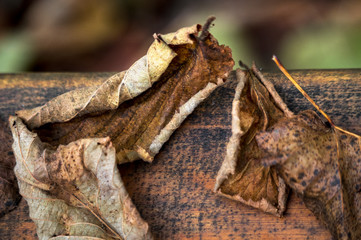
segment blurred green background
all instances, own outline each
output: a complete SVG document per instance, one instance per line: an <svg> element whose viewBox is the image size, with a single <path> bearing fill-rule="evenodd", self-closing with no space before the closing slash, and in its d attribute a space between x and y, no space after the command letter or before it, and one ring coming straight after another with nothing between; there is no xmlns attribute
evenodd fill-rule
<svg viewBox="0 0 361 240"><path fill-rule="evenodd" d="M201 0L65 0L0 0L0 72L39 71L120 71L126 69L136 60L146 54L147 49L153 40L153 32L162 33L172 32L181 27L205 22L206 18L211 15L216 16L215 26L210 30L221 43L232 47L234 59L250 63L256 61L257 65L265 69L273 69L272 55L276 54L288 69L361 68L361 1L332 0L328 1L306 0L255 0L251 1L239 0L207 1Z"/></svg>

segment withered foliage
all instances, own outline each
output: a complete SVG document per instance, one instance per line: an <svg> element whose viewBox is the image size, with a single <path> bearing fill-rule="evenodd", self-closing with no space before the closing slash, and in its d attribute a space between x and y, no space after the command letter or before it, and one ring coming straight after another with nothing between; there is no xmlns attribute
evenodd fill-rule
<svg viewBox="0 0 361 240"><path fill-rule="evenodd" d="M175 33L154 36L156 39L149 49L147 55L140 59L128 70L115 75L101 85L68 92L52 100L43 106L34 109L19 111L17 114L29 127L37 132L42 140L53 145L67 144L78 139L109 136L117 152L118 163L133 161L140 158L146 161L152 161L154 157L173 132L201 101L207 97L212 91L226 79L234 64L231 54L231 50L227 47L218 45L216 40L205 28L201 37L197 37L202 28L200 24L190 27L181 29Z"/></svg>
<svg viewBox="0 0 361 240"><path fill-rule="evenodd" d="M56 97L41 107L17 112L17 117L11 117L10 122L14 140L13 147L17 162L15 170L21 193L29 204L30 216L35 222L40 239L94 239L146 239L151 238L148 224L142 220L126 191L115 163L122 163L136 160L140 158L150 162L171 135L194 109L202 101L226 79L234 63L229 48L218 44L217 40L207 31L214 18L210 18L204 26L198 25L181 29L174 33L163 35L155 35L155 40L149 49L147 55L137 61L126 71L117 74L105 81L102 85L75 90Z"/></svg>
<svg viewBox="0 0 361 240"><path fill-rule="evenodd" d="M80 239L88 239L92 237L98 239L150 239L151 237L148 224L142 219L132 202L124 186L117 168L115 150L111 143L109 138L80 139L65 146L60 145L56 150L41 141L36 134L29 131L19 118L11 116L10 121L14 140L13 147L17 162L15 168L15 173L17 177L21 194L26 200L29 206L30 216L36 224L38 239L68 239L67 235Z"/></svg>
<svg viewBox="0 0 361 240"><path fill-rule="evenodd" d="M281 216L285 209L287 197L287 188L282 178L279 177L275 169L268 167L264 167L259 160L264 157L263 151L257 146L255 138L256 134L270 128L281 119L292 116L292 112L289 111L275 90L272 84L266 80L254 66L246 71L237 70L237 77L239 81L237 86L232 108L232 135L227 146L226 155L225 159L217 176L215 191L220 194L277 216Z"/></svg>
<svg viewBox="0 0 361 240"><path fill-rule="evenodd" d="M291 118L282 120L266 131L257 135L256 138L260 148L267 153L262 162L268 166L275 166L286 183L301 196L306 205L325 225L336 239L361 239L361 139L331 128L329 124L325 124L315 112L309 110L301 113Z"/></svg>
<svg viewBox="0 0 361 240"><path fill-rule="evenodd" d="M267 166L275 166L278 172L288 185L301 196L305 204L329 230L335 239L361 239L361 136L343 129L335 125L330 118L308 95L292 77L275 56L274 61L299 90L327 120L326 124L314 111L308 110L289 118L282 119L269 129L256 135L258 146L266 153L261 162Z"/></svg>
<svg viewBox="0 0 361 240"><path fill-rule="evenodd" d="M120 177L116 164L142 159L151 162L163 145L191 112L215 89L225 81L234 64L229 47L221 46L207 30L214 19L210 18L204 26L196 25L165 35L156 34L154 43L150 47L146 55L133 64L130 68L109 78L101 85L74 90L57 97L40 107L17 112L17 116L9 119L14 140L13 149L16 159L15 173L17 177L21 194L29 204L30 216L36 223L39 239L152 239L148 224L143 220L131 200ZM221 195L280 217L285 210L289 186L301 196L306 205L324 224L336 239L361 239L361 137L335 126L326 115L330 124L325 124L314 111L305 111L295 116L281 99L270 82L254 66L250 69L236 71L238 83L232 107L232 135L227 146L226 155L216 180L215 191ZM9 171L1 171L0 176L0 189L3 193L0 199L0 216L14 206L18 198L16 186ZM11 157L1 159L3 168L11 171L12 163Z"/></svg>

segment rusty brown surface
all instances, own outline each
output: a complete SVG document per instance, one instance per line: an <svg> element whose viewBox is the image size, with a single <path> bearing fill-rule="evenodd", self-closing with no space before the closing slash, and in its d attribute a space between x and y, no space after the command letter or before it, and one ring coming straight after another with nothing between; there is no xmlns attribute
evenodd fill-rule
<svg viewBox="0 0 361 240"><path fill-rule="evenodd" d="M156 238L161 239L309 239L326 240L332 237L316 219L297 196L292 193L284 218L278 218L216 195L212 192L216 175L225 154L225 146L231 134L231 103L233 99L236 82L232 79L218 89L195 110L164 146L152 164L139 161L119 166L122 177L131 196L141 215L149 224ZM308 71L304 70L291 72L308 93L331 117L337 125L361 134L361 70L318 70ZM34 73L32 74L0 74L0 119L5 120L17 110L34 107L44 103L48 100L68 90L100 83L113 73ZM28 207L23 199L17 208L0 219L0 239L36 239L35 226L28 216ZM292 111L297 112L312 107L280 73L265 72L264 76L274 83L281 96L289 106Z"/></svg>
<svg viewBox="0 0 361 240"><path fill-rule="evenodd" d="M17 184L17 182L13 169L15 165L15 158L11 148L12 142L11 132L8 130L10 129L8 123L0 119L0 137L1 141L0 148L0 205L0 218L5 214L10 211L16 207L21 198Z"/></svg>

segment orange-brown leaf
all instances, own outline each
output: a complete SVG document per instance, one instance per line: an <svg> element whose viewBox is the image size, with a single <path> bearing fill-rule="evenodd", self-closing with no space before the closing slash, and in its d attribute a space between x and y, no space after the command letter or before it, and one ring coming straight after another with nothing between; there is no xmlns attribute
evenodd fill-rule
<svg viewBox="0 0 361 240"><path fill-rule="evenodd" d="M232 109L232 135L227 147L226 157L217 176L217 180L215 190L222 195L275 215L281 216L285 209L287 196L287 189L283 181L273 168L263 166L258 160L263 157L263 153L258 147L254 137L258 132L263 131L271 127L281 119L292 115L280 98L274 89L272 84L265 79L254 67L246 72L237 70L237 77L239 81L236 91Z"/></svg>
<svg viewBox="0 0 361 240"><path fill-rule="evenodd" d="M149 49L148 54L137 62L129 69L112 77L99 87L92 87L67 93L52 100L44 106L30 110L24 110L17 113L30 128L34 128L42 140L56 146L60 144L67 144L78 139L94 137L110 137L116 149L119 163L131 161L141 158L147 161L152 161L154 157L173 132L194 109L201 102L218 86L223 83L234 64L231 54L231 50L227 47L219 45L215 38L204 29L202 38L198 37L201 28L200 24L191 27L182 29L175 33L164 35L156 35L156 40Z"/></svg>
<svg viewBox="0 0 361 240"><path fill-rule="evenodd" d="M148 226L140 217L125 190L116 167L116 157L119 164L141 158L150 162L173 132L195 108L202 101L226 79L234 63L231 56L231 51L228 47L220 46L216 40L208 31L209 25L214 18L210 18L204 28L199 25L181 29L174 33L163 35L155 35L155 41L150 47L146 55L133 64L129 69L111 77L101 85L75 90L56 97L44 105L36 108L17 112L18 118L11 118L14 142L13 147L17 160L16 171L21 193L28 202L31 216L38 226L38 235L45 239L54 236L77 236L96 237L104 239L122 238L131 239L150 239Z"/></svg>

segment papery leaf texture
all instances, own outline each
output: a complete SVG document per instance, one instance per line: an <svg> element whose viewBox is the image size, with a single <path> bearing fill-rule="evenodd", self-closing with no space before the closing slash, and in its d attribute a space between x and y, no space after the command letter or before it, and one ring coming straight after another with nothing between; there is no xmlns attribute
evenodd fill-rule
<svg viewBox="0 0 361 240"><path fill-rule="evenodd" d="M229 198L259 209L277 216L281 216L285 212L288 190L282 178L279 177L275 169L263 166L259 160L263 157L263 152L258 146L255 139L255 135L259 132L270 128L282 118L287 118L293 115L286 105L281 99L271 83L254 67L245 71L238 69L236 74L239 81L236 90L232 106L232 135L227 145L225 158L219 171L216 180L215 191L219 194Z"/></svg>
<svg viewBox="0 0 361 240"><path fill-rule="evenodd" d="M13 148L16 159L15 173L18 180L21 195L25 198L29 206L30 218L36 223L38 239L151 239L149 226L140 216L132 202L124 186L117 168L115 150L109 138L80 139L67 145L59 145L56 149L40 140L36 133L30 132L19 117L10 117L11 128L14 140Z"/></svg>
<svg viewBox="0 0 361 240"><path fill-rule="evenodd" d="M271 128L258 134L256 138L260 148L266 153L262 161L266 166L275 166L281 176L290 187L300 195L306 205L329 230L335 239L361 239L361 137L355 134L351 135L338 130L327 124L313 111L307 110L291 118L281 120Z"/></svg>
<svg viewBox="0 0 361 240"><path fill-rule="evenodd" d="M88 87L71 91L57 97L42 106L33 109L17 111L17 117L10 117L10 122L14 140L13 147L17 163L15 169L21 193L29 204L30 216L36 223L39 239L149 239L151 236L148 224L142 220L126 191L115 165L140 159L151 162L162 146L190 113L215 89L225 81L234 64L229 48L218 44L217 40L207 31L214 18L210 18L203 27L199 25L183 28L174 33L164 35L154 34L155 40L146 55L133 64L128 70L114 75L99 86Z"/></svg>
<svg viewBox="0 0 361 240"><path fill-rule="evenodd" d="M225 81L234 64L229 48L218 44L217 40L206 29L199 25L183 28L174 33L163 35L155 34L155 41L150 47L146 55L133 64L130 68L111 77L100 86L88 87L68 92L53 99L44 105L30 110L22 110L16 113L26 124L29 128L35 130L39 135L40 139L53 145L66 144L82 138L105 137L109 136L116 150L118 163L128 162L140 159L151 162L162 146L183 121L211 92ZM201 36L197 35L202 31Z"/></svg>
<svg viewBox="0 0 361 240"><path fill-rule="evenodd" d="M13 153L11 149L11 141L12 143L11 133L6 123L0 120L0 139L2 139L2 143L0 145L0 152L2 153L0 156L0 217L16 207L21 198L13 169L15 165L15 159Z"/></svg>

